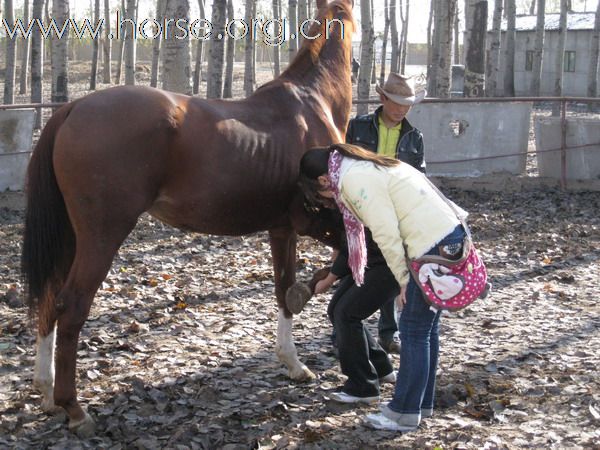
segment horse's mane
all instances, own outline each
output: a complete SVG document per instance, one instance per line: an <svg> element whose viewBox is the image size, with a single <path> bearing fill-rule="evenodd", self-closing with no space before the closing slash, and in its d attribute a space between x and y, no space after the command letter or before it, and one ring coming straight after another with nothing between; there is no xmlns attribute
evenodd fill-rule
<svg viewBox="0 0 600 450"><path fill-rule="evenodd" d="M320 9L317 15L317 19L321 24L313 23L308 32L308 36L313 36L321 31L321 35L316 39L304 39L300 48L296 56L282 74L282 76L292 72L302 71L302 67L306 67L307 63L311 66L317 63L322 50L326 43L327 39L322 31L327 21L334 19L338 11L343 10L343 19L351 22L353 29L357 28L353 17L351 7L348 3L338 0L334 0L329 3ZM347 48L351 47L351 39L341 39Z"/></svg>

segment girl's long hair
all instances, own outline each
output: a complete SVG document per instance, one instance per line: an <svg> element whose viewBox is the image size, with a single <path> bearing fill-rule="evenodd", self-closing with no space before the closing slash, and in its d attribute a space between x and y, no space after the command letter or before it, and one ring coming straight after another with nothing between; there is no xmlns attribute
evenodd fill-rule
<svg viewBox="0 0 600 450"><path fill-rule="evenodd" d="M385 167L394 167L402 163L399 160L381 155L356 145L343 143L339 143L324 147L315 147L306 152L302 158L300 164L300 172L299 185L303 192L308 202L314 205L319 205L324 203L323 197L318 194L321 188L317 177L328 174L328 163L330 154L334 151L338 151L343 156L357 160L368 161L378 166Z"/></svg>

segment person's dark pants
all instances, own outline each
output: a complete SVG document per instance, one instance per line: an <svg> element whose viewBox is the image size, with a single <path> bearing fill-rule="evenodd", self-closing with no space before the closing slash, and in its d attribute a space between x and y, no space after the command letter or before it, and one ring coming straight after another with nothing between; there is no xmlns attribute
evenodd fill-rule
<svg viewBox="0 0 600 450"><path fill-rule="evenodd" d="M389 298L380 309L380 316L378 322L378 333L379 341L383 343L388 344L394 341L395 334L398 332L398 324L396 314L395 303L396 293L393 297Z"/></svg>
<svg viewBox="0 0 600 450"><path fill-rule="evenodd" d="M351 276L347 276L341 280L328 307L328 315L336 331L336 339L342 373L348 377L343 389L345 393L360 397L379 396L379 384L378 379L391 373L393 369L386 353L363 324L363 320L369 317L383 305L390 297L390 293L397 295L399 291L398 285L390 269L385 265L379 265L366 270L363 285L358 288Z"/></svg>

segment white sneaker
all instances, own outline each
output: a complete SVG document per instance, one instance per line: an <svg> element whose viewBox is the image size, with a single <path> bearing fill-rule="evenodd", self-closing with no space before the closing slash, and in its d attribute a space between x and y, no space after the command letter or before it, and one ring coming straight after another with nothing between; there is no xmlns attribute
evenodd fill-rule
<svg viewBox="0 0 600 450"><path fill-rule="evenodd" d="M383 430L404 432L408 432L415 431L417 427L405 425L401 425L395 421L389 419L381 413L376 414L368 414L365 418L367 424L372 427L379 430Z"/></svg>
<svg viewBox="0 0 600 450"><path fill-rule="evenodd" d="M335 392L328 395L330 399L342 403L346 403L350 404L355 403L361 403L372 404L378 402L380 398L379 396L365 397L361 397L353 396L342 391L340 392Z"/></svg>
<svg viewBox="0 0 600 450"><path fill-rule="evenodd" d="M396 371L393 371L383 377L379 378L379 384L395 384L396 382L397 375Z"/></svg>

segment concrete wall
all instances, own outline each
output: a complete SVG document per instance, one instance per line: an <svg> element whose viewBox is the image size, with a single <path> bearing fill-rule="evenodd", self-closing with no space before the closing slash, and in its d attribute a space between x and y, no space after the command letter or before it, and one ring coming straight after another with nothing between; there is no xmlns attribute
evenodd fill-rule
<svg viewBox="0 0 600 450"><path fill-rule="evenodd" d="M488 157L527 151L531 109L531 103L425 103L414 106L409 113L409 121L423 132L428 174L435 176L460 176L474 177L495 173L524 174L526 159L525 155L452 163L446 161L469 159L479 157Z"/></svg>
<svg viewBox="0 0 600 450"><path fill-rule="evenodd" d="M567 119L567 127L566 142L567 146L566 171L567 180L587 180L600 179L600 120L577 118L579 119ZM561 149L561 123L560 118L538 118L535 123L536 147L537 151ZM556 151L538 153L538 168L540 176L557 179L561 178L561 151Z"/></svg>
<svg viewBox="0 0 600 450"><path fill-rule="evenodd" d="M575 72L562 72L563 86L563 96L587 96L588 77L592 31L588 30L569 30L566 37L565 51L576 51ZM526 51L535 49L535 31L520 31L516 33L515 54L515 87L516 95L521 96L531 95L532 71L525 71ZM556 75L555 67L557 54L558 38L558 33L554 31L546 31L545 36L541 84L540 88L542 96L554 96L554 87ZM503 85L505 57L501 50L499 78L497 93L500 96L503 92ZM504 48L505 33L502 33L502 48Z"/></svg>
<svg viewBox="0 0 600 450"><path fill-rule="evenodd" d="M35 113L34 109L23 109L19 110L12 110L0 111L0 191L11 190L23 190L26 168L30 157L30 153L20 153L30 151L32 146L32 141Z"/></svg>

